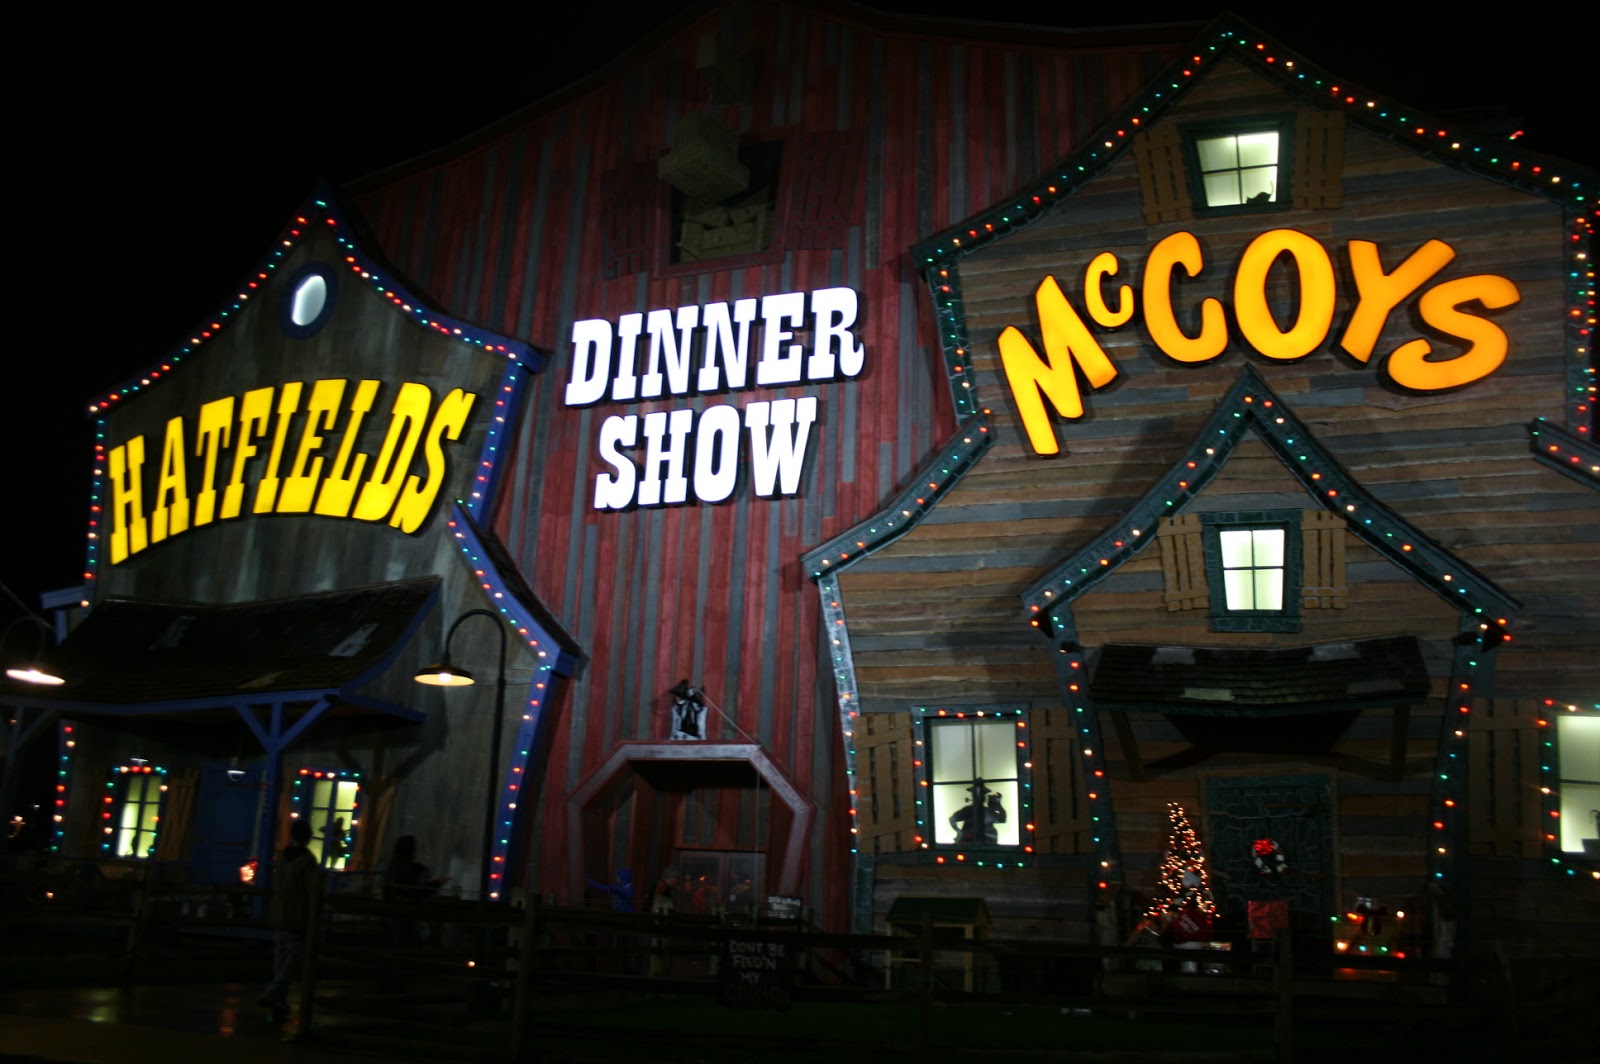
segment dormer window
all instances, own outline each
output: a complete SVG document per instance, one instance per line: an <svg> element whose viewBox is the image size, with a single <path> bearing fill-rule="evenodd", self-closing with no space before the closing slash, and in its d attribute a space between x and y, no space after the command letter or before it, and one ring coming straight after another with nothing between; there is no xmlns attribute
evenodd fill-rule
<svg viewBox="0 0 1600 1064"><path fill-rule="evenodd" d="M1203 205L1207 208L1260 207L1279 203L1282 185L1281 136L1279 129L1275 128L1197 136L1193 140Z"/></svg>
<svg viewBox="0 0 1600 1064"><path fill-rule="evenodd" d="M1219 529L1217 533L1225 606L1229 611L1282 611L1284 597L1285 527Z"/></svg>
<svg viewBox="0 0 1600 1064"><path fill-rule="evenodd" d="M1201 514L1212 631L1298 631L1303 549L1299 511L1285 510Z"/></svg>
<svg viewBox="0 0 1600 1064"><path fill-rule="evenodd" d="M1344 113L1302 107L1293 112L1249 116L1234 120L1187 123L1172 120L1158 123L1134 136L1132 146L1138 172L1145 220L1149 226L1184 221L1197 217L1295 209L1335 209L1342 203Z"/></svg>

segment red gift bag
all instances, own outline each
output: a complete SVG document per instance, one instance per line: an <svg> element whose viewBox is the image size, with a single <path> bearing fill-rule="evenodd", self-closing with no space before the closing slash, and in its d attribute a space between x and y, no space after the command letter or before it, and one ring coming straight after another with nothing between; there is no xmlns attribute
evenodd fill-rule
<svg viewBox="0 0 1600 1064"><path fill-rule="evenodd" d="M1283 900L1261 901L1252 900L1247 902L1247 916L1250 938L1268 940L1273 938L1276 929L1289 927L1289 918L1287 902Z"/></svg>

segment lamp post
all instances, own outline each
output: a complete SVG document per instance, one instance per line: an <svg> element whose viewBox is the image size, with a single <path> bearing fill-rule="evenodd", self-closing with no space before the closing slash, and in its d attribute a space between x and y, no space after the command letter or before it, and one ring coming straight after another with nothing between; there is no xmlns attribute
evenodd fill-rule
<svg viewBox="0 0 1600 1064"><path fill-rule="evenodd" d="M450 653L451 642L458 628L471 616L484 616L494 622L500 639L494 716L491 736L486 808L483 837L481 900L486 903L490 899L493 874L493 844L498 794L497 775L506 686L506 635L504 627L492 611L485 609L473 609L463 613L454 621L447 633L441 663L420 669L414 676L416 682L433 686L454 687L474 685L476 681L470 672L453 664Z"/></svg>
<svg viewBox="0 0 1600 1064"><path fill-rule="evenodd" d="M5 665L4 671L7 678L32 686L59 686L67 681L44 665L47 636L53 644L56 640L55 630L43 619L30 612L11 620L0 634L0 659ZM22 747L41 730L42 722L48 719L51 711L36 709L34 719L25 723L27 710L19 706L7 729L8 733L0 753L0 809L8 822L16 816L15 799L18 782L17 762ZM17 626L26 623L35 626L38 631L37 645L32 657L19 660L5 657L5 648Z"/></svg>

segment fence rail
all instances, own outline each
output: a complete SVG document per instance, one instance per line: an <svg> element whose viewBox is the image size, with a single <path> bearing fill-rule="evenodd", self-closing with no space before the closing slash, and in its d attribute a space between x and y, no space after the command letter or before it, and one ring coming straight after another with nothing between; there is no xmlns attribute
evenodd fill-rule
<svg viewBox="0 0 1600 1064"><path fill-rule="evenodd" d="M339 884L312 911L297 1017L298 1036L346 1036L359 1029L349 1016L380 1017L367 1030L439 1026L454 1040L470 1027L487 1055L527 1058L536 1036L576 1029L556 1004L601 995L675 995L758 1009L817 1002L893 1006L881 1014L907 1016L898 1040L926 1053L933 1050L936 1007L1046 1006L1062 1015L1233 1017L1261 1026L1265 1059L1293 1060L1295 1023L1342 999L1370 1016L1379 989L1391 1005L1404 992L1419 1006L1443 1002L1450 963L1417 958L1374 960L1331 956L1283 936L1264 952L948 938L927 919L913 933L852 935L814 931L797 921L647 915L549 906L539 902L495 904L439 898L401 904L370 895L371 883L329 876ZM54 907L62 917L92 918L124 934L122 976L136 981L141 958L156 936L235 934L267 939L264 891L246 886L177 883L157 864L90 874L87 863L56 862L21 876L8 869L7 888ZM1379 985L1347 977L1365 969L1387 980Z"/></svg>

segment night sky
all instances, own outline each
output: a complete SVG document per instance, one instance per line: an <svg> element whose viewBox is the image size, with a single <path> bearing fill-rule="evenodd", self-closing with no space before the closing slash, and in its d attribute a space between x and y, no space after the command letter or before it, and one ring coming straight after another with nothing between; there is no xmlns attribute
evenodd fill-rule
<svg viewBox="0 0 1600 1064"><path fill-rule="evenodd" d="M134 5L96 14L76 5L26 5L11 13L7 70L12 186L8 238L23 297L9 301L3 445L7 505L0 582L33 607L41 590L74 584L82 564L90 477L88 402L153 363L236 290L317 180L347 181L441 146L604 64L667 17L671 4L590 4L565 25L504 24L452 14L438 21L386 21L383 6L275 13L270 5L208 13L202 24ZM1360 85L1446 119L1457 113L1493 114L1497 126L1523 129L1528 147L1600 168L1600 142L1590 119L1592 22L1562 19L1556 5L1522 5L1491 16L1455 13L1446 21L1410 13L1369 24L1366 19L1396 6L1238 4L1232 9L1307 58ZM1072 12L1071 26L1206 19L1217 9L1199 5L1106 5L1104 17ZM894 9L1040 23L1067 5L879 4ZM0 619L15 617L18 606L0 591Z"/></svg>

